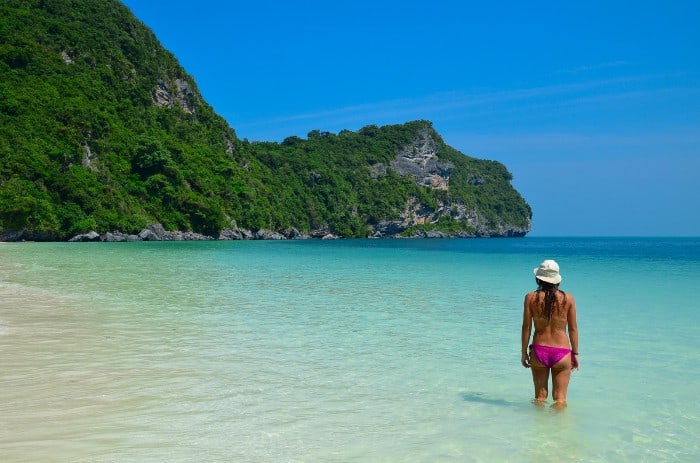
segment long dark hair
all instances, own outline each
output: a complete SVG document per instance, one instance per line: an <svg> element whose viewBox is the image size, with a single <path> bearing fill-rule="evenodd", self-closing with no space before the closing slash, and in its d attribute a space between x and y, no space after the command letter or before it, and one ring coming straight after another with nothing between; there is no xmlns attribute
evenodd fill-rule
<svg viewBox="0 0 700 463"><path fill-rule="evenodd" d="M559 284L554 284L543 281L539 279L535 279L538 285L537 292L544 292L544 314L549 321L559 304L557 296L557 293L562 293L564 297L564 301L566 301L566 293L558 289Z"/></svg>

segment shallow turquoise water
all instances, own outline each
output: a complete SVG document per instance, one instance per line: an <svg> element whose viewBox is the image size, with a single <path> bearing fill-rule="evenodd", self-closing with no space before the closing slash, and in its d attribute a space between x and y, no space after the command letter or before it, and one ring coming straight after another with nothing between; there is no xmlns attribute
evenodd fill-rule
<svg viewBox="0 0 700 463"><path fill-rule="evenodd" d="M187 462L191 461L286 462L697 461L700 456L700 407L696 400L700 375L694 365L700 357L700 303L695 296L700 280L700 239L603 239L528 238L496 240L376 240L256 242L106 243L0 243L0 454L3 462ZM543 258L555 258L562 268L562 288L577 297L582 370L574 373L569 392L569 407L563 412L533 407L530 373L519 365L519 339L523 294L534 287L532 270Z"/></svg>

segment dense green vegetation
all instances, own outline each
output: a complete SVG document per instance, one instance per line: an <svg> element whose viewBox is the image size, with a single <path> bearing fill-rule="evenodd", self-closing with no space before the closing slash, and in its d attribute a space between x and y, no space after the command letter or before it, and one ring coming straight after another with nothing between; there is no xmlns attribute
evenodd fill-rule
<svg viewBox="0 0 700 463"><path fill-rule="evenodd" d="M337 135L313 130L306 139L291 137L281 143L243 142L201 97L193 79L180 67L174 56L162 48L155 36L117 0L4 0L0 5L0 232L27 230L25 236L35 239L65 239L88 230L135 232L152 223L161 223L169 230L191 230L215 236L234 222L241 228L281 230L293 227L305 232L322 229L346 237L367 236L379 221L396 219L411 197L432 210L444 203L460 203L476 209L485 226L529 230L530 208L510 184L510 175L502 164L470 158L445 145L427 121L384 127L368 126L357 132L343 131ZM428 131L439 144L439 158L454 164L448 191L418 186L410 176L402 176L388 168L382 176L372 175L372 165L389 165L403 147L411 144L419 131ZM475 226L446 216L422 228L473 232Z"/></svg>

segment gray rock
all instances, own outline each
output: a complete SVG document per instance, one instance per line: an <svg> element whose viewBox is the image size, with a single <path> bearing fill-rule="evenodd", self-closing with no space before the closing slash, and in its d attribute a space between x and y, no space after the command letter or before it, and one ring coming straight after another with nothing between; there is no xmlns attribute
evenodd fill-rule
<svg viewBox="0 0 700 463"><path fill-rule="evenodd" d="M158 238L159 240L163 240L166 235L166 232L164 228L161 224L152 224L148 225L147 230L149 230L155 234Z"/></svg>
<svg viewBox="0 0 700 463"><path fill-rule="evenodd" d="M255 234L255 239L260 240L283 240L287 238L283 235L274 231L266 229L259 229Z"/></svg>
<svg viewBox="0 0 700 463"><path fill-rule="evenodd" d="M311 238L322 238L329 234L331 234L330 229L327 227L321 227L311 230L311 231L309 235Z"/></svg>
<svg viewBox="0 0 700 463"><path fill-rule="evenodd" d="M426 231L425 237L428 238L446 238L449 236L448 235L441 231L436 230L432 230L427 232Z"/></svg>
<svg viewBox="0 0 700 463"><path fill-rule="evenodd" d="M0 241L11 242L20 241L23 237L26 230L23 229L19 230L5 230L0 233Z"/></svg>
<svg viewBox="0 0 700 463"><path fill-rule="evenodd" d="M102 236L102 241L107 242L121 242L126 241L126 237L124 236L125 235L108 232Z"/></svg>
<svg viewBox="0 0 700 463"><path fill-rule="evenodd" d="M311 237L307 234L304 234L294 227L292 227L283 231L282 234L288 239L292 239L296 240L303 239L308 239Z"/></svg>
<svg viewBox="0 0 700 463"><path fill-rule="evenodd" d="M155 233L149 229L143 229L138 235L139 238L144 241L161 241L160 237Z"/></svg>
<svg viewBox="0 0 700 463"><path fill-rule="evenodd" d="M249 240L256 239L255 235L249 230L243 229L239 229L235 221L231 221L232 228L227 228L221 231L219 235L219 240Z"/></svg>
<svg viewBox="0 0 700 463"><path fill-rule="evenodd" d="M85 235L87 240L90 241L98 241L100 240L100 236L97 232L93 231L90 231Z"/></svg>
<svg viewBox="0 0 700 463"><path fill-rule="evenodd" d="M102 240L100 236L96 231L91 231L84 234L80 234L75 236L68 241L70 242L94 242Z"/></svg>
<svg viewBox="0 0 700 463"><path fill-rule="evenodd" d="M243 234L237 227L235 228L228 228L221 231L219 235L219 240L240 240L244 239Z"/></svg>
<svg viewBox="0 0 700 463"><path fill-rule="evenodd" d="M182 233L182 239L188 241L206 241L215 239L213 237L194 232L188 231Z"/></svg>
<svg viewBox="0 0 700 463"><path fill-rule="evenodd" d="M398 221L382 221L374 226L374 234L378 234L378 236L389 236L399 234L407 229L407 225L402 223Z"/></svg>

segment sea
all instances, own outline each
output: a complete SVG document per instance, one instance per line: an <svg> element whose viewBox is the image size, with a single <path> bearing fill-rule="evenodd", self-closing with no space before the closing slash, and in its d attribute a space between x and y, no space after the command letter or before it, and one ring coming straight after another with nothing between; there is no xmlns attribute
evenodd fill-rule
<svg viewBox="0 0 700 463"><path fill-rule="evenodd" d="M0 459L3 463L160 462L700 462L700 238L566 238L528 237L513 239L434 239L92 243L0 243ZM535 406L531 372L520 365L520 339L524 294L535 288L533 270L543 259L556 259L563 277L561 288L576 299L580 339L580 370L572 372L566 409Z"/></svg>

